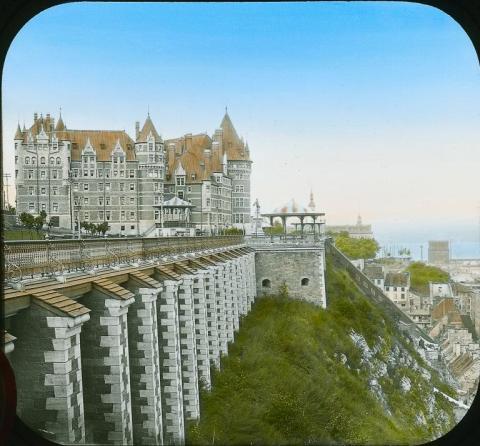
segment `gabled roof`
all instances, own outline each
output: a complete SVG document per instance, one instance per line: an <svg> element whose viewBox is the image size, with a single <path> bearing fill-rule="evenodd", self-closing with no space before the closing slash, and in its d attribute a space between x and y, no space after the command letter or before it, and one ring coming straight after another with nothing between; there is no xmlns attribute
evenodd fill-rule
<svg viewBox="0 0 480 446"><path fill-rule="evenodd" d="M142 128L136 140L136 142L146 142L150 134L152 134L156 142L160 142L163 140L162 139L156 130L154 125L150 117L150 115L148 115Z"/></svg>
<svg viewBox="0 0 480 446"><path fill-rule="evenodd" d="M194 207L191 203L180 198L176 196L174 196L174 197L168 200L163 202L163 206L166 207L180 207L189 208Z"/></svg>
<svg viewBox="0 0 480 446"><path fill-rule="evenodd" d="M408 272L404 272L396 273L390 272L386 274L385 279L385 286L393 286L408 287L409 285L410 279L410 275Z"/></svg>
<svg viewBox="0 0 480 446"><path fill-rule="evenodd" d="M384 274L383 267L379 265L365 265L363 272L366 276L372 280L379 280L384 279Z"/></svg>

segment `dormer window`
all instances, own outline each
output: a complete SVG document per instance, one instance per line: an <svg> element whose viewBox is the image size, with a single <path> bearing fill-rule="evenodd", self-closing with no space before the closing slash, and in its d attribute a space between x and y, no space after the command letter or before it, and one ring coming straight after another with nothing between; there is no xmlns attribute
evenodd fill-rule
<svg viewBox="0 0 480 446"><path fill-rule="evenodd" d="M183 176L179 177L176 177L176 185L179 186L184 186L185 184L185 177Z"/></svg>

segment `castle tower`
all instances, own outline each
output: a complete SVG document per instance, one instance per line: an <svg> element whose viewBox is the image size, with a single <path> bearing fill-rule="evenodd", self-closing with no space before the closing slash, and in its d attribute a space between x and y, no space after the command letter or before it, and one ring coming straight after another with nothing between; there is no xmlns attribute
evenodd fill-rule
<svg viewBox="0 0 480 446"><path fill-rule="evenodd" d="M221 136L221 156L226 155L227 163L227 172L232 181L232 225L240 229L251 230L251 217L250 213L251 209L250 187L251 167L250 152L248 147L238 135L232 122L227 110L225 110L225 114L220 125L221 133L217 131L216 135Z"/></svg>

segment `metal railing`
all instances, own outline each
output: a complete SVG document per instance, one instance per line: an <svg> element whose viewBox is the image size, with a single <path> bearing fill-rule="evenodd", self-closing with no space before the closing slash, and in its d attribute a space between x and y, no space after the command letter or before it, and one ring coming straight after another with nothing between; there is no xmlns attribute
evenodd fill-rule
<svg viewBox="0 0 480 446"><path fill-rule="evenodd" d="M8 241L4 243L5 266L8 273L7 281L20 280L29 276L54 274L64 271L84 270L104 266L108 266L145 260L152 260L168 255L172 255L236 245L244 243L242 236L218 236L214 237L173 237L151 238L103 238L75 240Z"/></svg>

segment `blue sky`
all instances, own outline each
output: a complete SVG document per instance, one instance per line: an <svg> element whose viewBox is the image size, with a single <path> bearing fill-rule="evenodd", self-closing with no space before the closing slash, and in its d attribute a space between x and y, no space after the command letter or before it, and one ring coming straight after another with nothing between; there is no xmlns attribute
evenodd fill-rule
<svg viewBox="0 0 480 446"><path fill-rule="evenodd" d="M310 188L314 192L318 208L324 209L331 222L354 222L359 212L366 221L381 224L428 224L441 222L478 225L480 194L479 106L480 102L480 72L473 46L459 25L441 11L426 6L404 3L338 3L220 4L151 4L77 3L54 7L33 18L18 34L9 51L3 74L5 171L13 171L13 138L17 120L30 126L34 111L57 115L60 105L69 128L124 129L133 136L135 120L144 120L148 108L158 130L165 138L200 132L212 133L220 122L226 105L237 129L249 142L253 160L253 199L258 198L265 212L293 198L307 204Z"/></svg>

